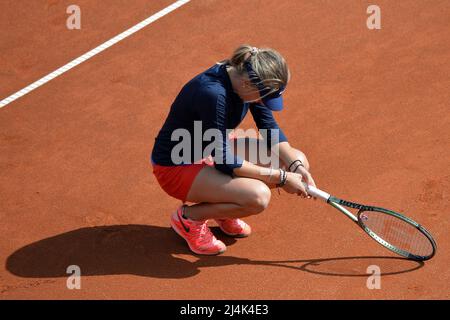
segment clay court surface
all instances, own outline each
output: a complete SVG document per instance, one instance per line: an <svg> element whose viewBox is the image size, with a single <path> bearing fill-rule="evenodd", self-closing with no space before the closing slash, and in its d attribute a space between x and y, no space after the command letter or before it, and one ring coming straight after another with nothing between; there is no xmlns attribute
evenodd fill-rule
<svg viewBox="0 0 450 320"><path fill-rule="evenodd" d="M133 35L19 99L0 109L0 299L450 299L449 215L450 211L450 66L450 1L331 1L193 0ZM212 231L229 246L224 255L213 257L194 256L169 226L169 215L180 203L163 193L151 172L149 157L155 138L177 93L189 79L226 57L241 43L275 48L286 57L293 76L285 95L285 109L275 115L292 145L306 152L318 187L345 199L389 208L404 213L424 225L435 237L439 249L432 260L422 263L401 259L374 242L340 213L325 204L274 191L269 208L262 214L245 219L255 231L249 238L236 240L223 236L216 227ZM96 1L76 0L82 12L82 30L66 29L66 9L73 1L3 1L0 5L0 99L4 99L174 2L170 0ZM382 30L368 30L366 8L371 4L380 5ZM67 266L81 266L81 290L67 290ZM366 284L370 264L381 267L381 289L369 290ZM241 128L254 127L250 114Z"/></svg>

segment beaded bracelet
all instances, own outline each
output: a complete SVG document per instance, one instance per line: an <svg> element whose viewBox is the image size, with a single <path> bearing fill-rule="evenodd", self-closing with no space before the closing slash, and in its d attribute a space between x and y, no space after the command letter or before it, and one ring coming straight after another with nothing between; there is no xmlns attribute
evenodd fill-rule
<svg viewBox="0 0 450 320"><path fill-rule="evenodd" d="M285 171L280 168L279 171L280 169L280 183L276 186L279 187L283 187L286 183L287 179L287 175L286 171Z"/></svg>
<svg viewBox="0 0 450 320"><path fill-rule="evenodd" d="M275 186L279 187L282 181L283 177L283 172L281 171L284 171L280 168L278 169L280 174L280 178L279 178L280 180L279 183Z"/></svg>

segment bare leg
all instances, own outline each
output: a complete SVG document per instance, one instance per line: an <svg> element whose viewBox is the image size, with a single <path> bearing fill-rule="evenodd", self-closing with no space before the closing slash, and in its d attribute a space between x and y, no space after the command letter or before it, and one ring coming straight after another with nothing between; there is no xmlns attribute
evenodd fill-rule
<svg viewBox="0 0 450 320"><path fill-rule="evenodd" d="M199 203L185 208L185 216L193 220L219 219L234 218L240 218L248 216L252 214L251 211L244 207L237 204L229 203Z"/></svg>
<svg viewBox="0 0 450 320"><path fill-rule="evenodd" d="M198 203L187 208L184 215L193 220L198 220L224 218L236 218L243 217L259 213L266 209L270 201L271 193L268 187L261 181L254 179L238 177L233 178L220 172L214 168L210 167L205 167L199 173L193 183L187 197L187 201Z"/></svg>
<svg viewBox="0 0 450 320"><path fill-rule="evenodd" d="M185 213L186 217L195 220L215 219L224 218L237 218L244 217L260 213L266 209L270 201L271 195L270 188L275 188L276 184L267 185L263 182L255 179L240 177L233 178L220 172L212 167L205 167L199 173L193 183L187 197L187 201L197 203L186 208ZM243 152L239 152L237 148L233 149L237 154L248 161L249 157L248 143L246 143L246 148ZM302 151L296 150L299 159L304 163L306 168L310 168ZM288 167L280 159L279 163L282 168ZM263 147L264 143L260 143L257 147ZM257 164L261 165L258 158ZM239 138L242 139L252 139L250 138Z"/></svg>

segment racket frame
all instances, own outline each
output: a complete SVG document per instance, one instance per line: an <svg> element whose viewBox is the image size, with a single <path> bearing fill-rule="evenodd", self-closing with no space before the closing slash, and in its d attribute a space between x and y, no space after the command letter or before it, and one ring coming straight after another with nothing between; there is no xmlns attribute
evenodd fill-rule
<svg viewBox="0 0 450 320"><path fill-rule="evenodd" d="M435 254L437 247L433 238L429 232L422 226L413 220L399 213L384 208L372 206L368 206L344 200L333 196L315 187L305 185L308 193L309 194L329 204L341 212L349 218L365 231L370 237L389 250L399 255L412 260L423 261L431 259ZM433 250L431 254L427 256L416 255L401 249L389 243L380 237L368 227L364 223L361 218L361 214L366 211L374 211L379 212L393 216L407 223L416 228L430 241ZM358 209L358 212L356 216L343 206L349 207L354 209Z"/></svg>

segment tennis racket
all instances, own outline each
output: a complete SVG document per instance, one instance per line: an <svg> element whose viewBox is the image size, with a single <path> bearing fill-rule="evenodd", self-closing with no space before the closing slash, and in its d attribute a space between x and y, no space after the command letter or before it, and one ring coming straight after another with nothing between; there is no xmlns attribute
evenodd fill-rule
<svg viewBox="0 0 450 320"><path fill-rule="evenodd" d="M430 233L421 225L409 218L399 213L383 208L355 203L337 198L315 187L305 185L308 194L324 201L344 214L358 225L373 239L386 248L401 256L405 257L412 260L423 261L431 259L434 255L436 251L436 244ZM357 209L356 215L349 211L345 207Z"/></svg>

